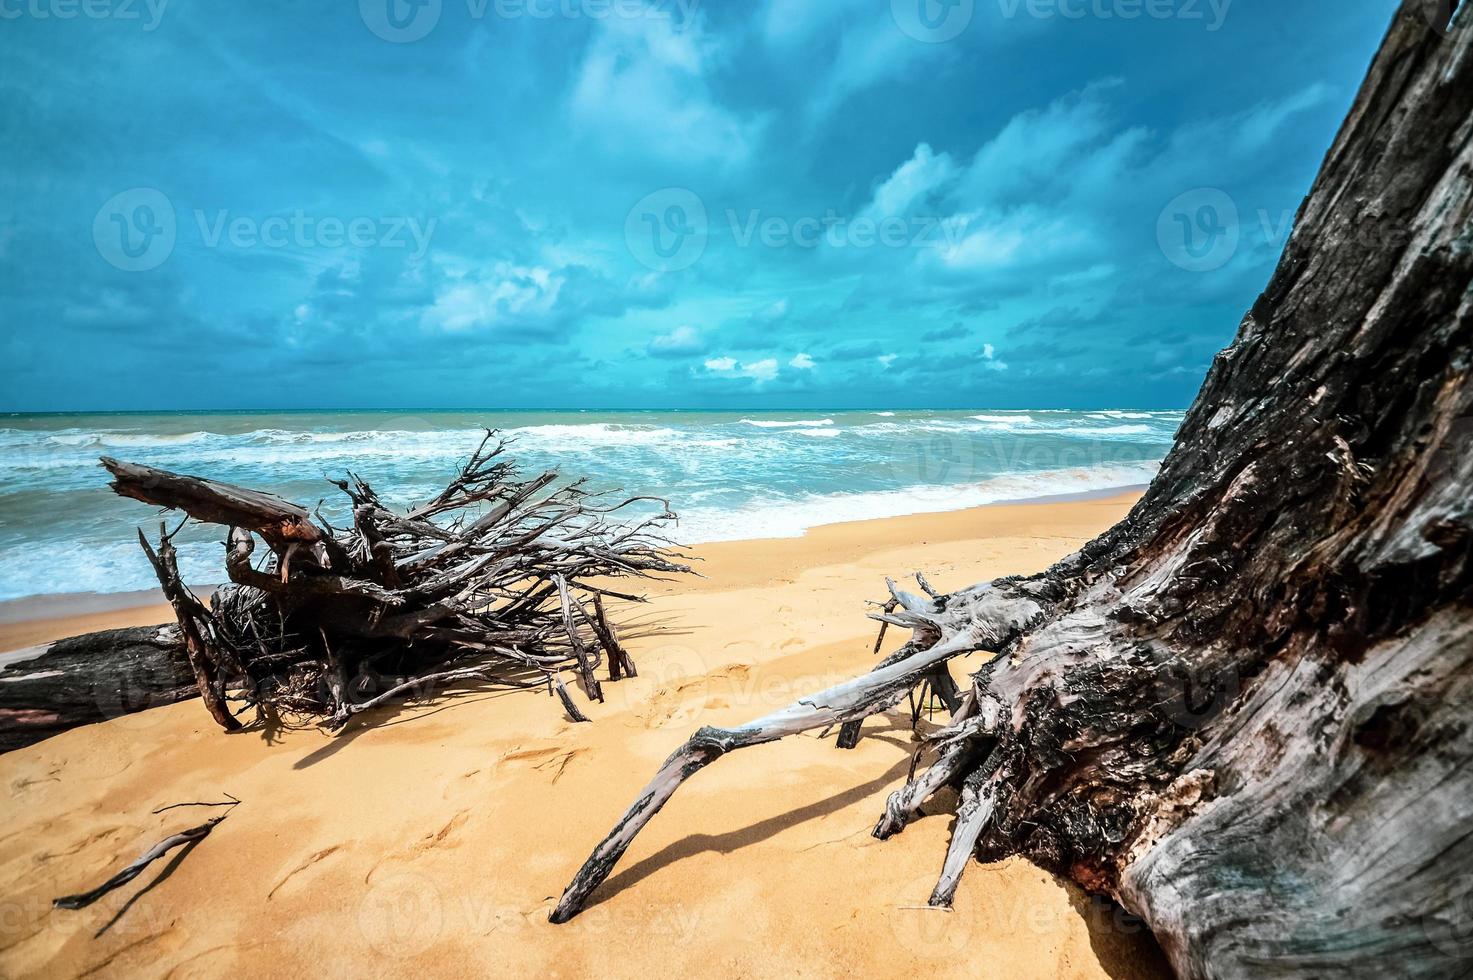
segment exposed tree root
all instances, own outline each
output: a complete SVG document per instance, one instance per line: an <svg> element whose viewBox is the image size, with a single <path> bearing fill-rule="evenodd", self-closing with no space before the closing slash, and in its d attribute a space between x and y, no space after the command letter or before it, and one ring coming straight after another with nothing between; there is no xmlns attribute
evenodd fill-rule
<svg viewBox="0 0 1473 980"><path fill-rule="evenodd" d="M239 711L252 707L271 721L304 717L338 730L354 717L395 700L473 683L548 690L576 722L588 720L572 702L559 674L570 671L590 701L604 698L596 672L607 657L610 680L635 675L636 668L605 611L604 597L641 602L641 597L610 590L612 580L690 571L658 530L675 519L664 500L586 492L579 481L559 488L555 471L522 482L503 455L506 445L490 432L444 491L426 503L395 510L357 476L334 482L351 504L351 527L336 528L319 514L263 492L104 458L117 493L228 527L225 567L231 582L204 605L179 577L173 534L162 526L157 548L138 536L175 613L189 667L206 708L223 730L237 730ZM655 504L653 515L627 524L611 523L610 516L642 502ZM268 548L264 562L254 560L259 538Z"/></svg>

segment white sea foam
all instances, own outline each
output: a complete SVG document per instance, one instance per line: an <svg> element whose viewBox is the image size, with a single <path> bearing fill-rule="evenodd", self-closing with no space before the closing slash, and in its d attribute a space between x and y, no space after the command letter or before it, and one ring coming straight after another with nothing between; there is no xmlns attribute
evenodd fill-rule
<svg viewBox="0 0 1473 980"><path fill-rule="evenodd" d="M506 435L522 443L539 443L565 450L573 450L590 445L613 446L653 446L677 443L684 440L686 433L672 428L599 423L581 424L549 424L507 430Z"/></svg>
<svg viewBox="0 0 1473 980"><path fill-rule="evenodd" d="M796 535L815 524L963 508L991 502L1146 482L1181 420L1181 412L999 410L977 415L960 412L861 412L809 418L665 413L551 414L486 417L513 441L509 455L528 473L559 466L568 477L587 476L594 488L616 487L665 495L683 516L681 536L696 541ZM326 513L342 524L341 495L322 479L351 469L369 481L396 507L431 497L485 436L477 415L321 414L293 415L88 416L55 420L34 416L0 429L0 599L54 592L121 592L154 587L153 575L131 532L147 519L147 508L108 494L97 456L110 455L268 490L310 506L325 499ZM179 538L185 579L208 582L220 574L219 529L190 527Z"/></svg>
<svg viewBox="0 0 1473 980"><path fill-rule="evenodd" d="M797 428L809 428L819 426L831 426L836 423L831 419L784 421L768 420L755 420L744 418L740 423L766 429Z"/></svg>
<svg viewBox="0 0 1473 980"><path fill-rule="evenodd" d="M844 522L879 519L910 514L947 512L1006 501L1028 500L1138 486L1150 482L1159 465L1144 463L1136 465L1111 465L1086 468L1007 474L962 486L916 486L898 490L803 495L792 499L756 502L734 509L689 508L681 518L679 537L692 543L761 538L799 537L812 527Z"/></svg>
<svg viewBox="0 0 1473 980"><path fill-rule="evenodd" d="M1096 427L1086 426L1065 426L1049 430L1049 434L1084 437L1135 435L1148 435L1157 431L1146 425L1109 425ZM1171 434L1167 433L1168 439Z"/></svg>

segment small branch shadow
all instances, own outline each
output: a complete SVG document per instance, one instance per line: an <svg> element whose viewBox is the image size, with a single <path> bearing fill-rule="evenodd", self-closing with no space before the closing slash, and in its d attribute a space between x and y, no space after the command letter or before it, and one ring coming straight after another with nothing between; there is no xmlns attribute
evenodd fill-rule
<svg viewBox="0 0 1473 980"><path fill-rule="evenodd" d="M191 841L181 847L156 876L146 885L133 894L103 926L98 929L93 938L99 938L113 927L132 907L141 898L171 876L189 854L204 838Z"/></svg>
<svg viewBox="0 0 1473 980"><path fill-rule="evenodd" d="M881 789L904 778L910 764L908 758L903 758L875 779L824 799L770 818L744 828L719 835L693 834L671 844L617 874L595 891L587 907L591 908L639 882L672 863L697 854L710 852L729 854L749 845L768 839L797 824L835 813Z"/></svg>

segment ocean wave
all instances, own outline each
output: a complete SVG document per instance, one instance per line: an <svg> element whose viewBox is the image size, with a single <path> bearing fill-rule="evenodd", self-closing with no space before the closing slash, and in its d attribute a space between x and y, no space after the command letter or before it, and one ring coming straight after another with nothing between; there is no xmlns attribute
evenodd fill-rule
<svg viewBox="0 0 1473 980"><path fill-rule="evenodd" d="M688 434L680 430L664 427L623 425L612 423L584 423L580 424L548 424L509 429L504 433L521 444L536 442L564 450L584 448L592 445L603 446L657 446L685 441Z"/></svg>
<svg viewBox="0 0 1473 980"><path fill-rule="evenodd" d="M1146 435L1158 432L1147 425L1109 425L1096 427L1088 426L1067 426L1048 430L1048 434L1084 437L1130 435Z"/></svg>
<svg viewBox="0 0 1473 980"><path fill-rule="evenodd" d="M514 442L508 454L527 473L558 467L569 477L587 476L593 487L665 494L684 517L681 536L698 541L793 535L817 524L968 507L991 502L1146 482L1159 459L1183 415L1179 412L1081 412L1049 411L857 412L813 417L690 413L533 414L486 417ZM327 514L339 524L348 520L339 493L323 480L351 469L373 484L396 507L430 498L485 436L478 416L458 413L437 417L344 413L257 416L224 414L156 418L129 415L26 419L0 429L0 597L79 591L117 592L154 587L153 574L131 534L148 509L109 494L96 458L102 454L260 488L310 507L324 499ZM219 529L190 527L179 538L186 578L204 582L220 575ZM1064 467L1072 464L1094 468L1003 475L1032 466Z"/></svg>
<svg viewBox="0 0 1473 980"><path fill-rule="evenodd" d="M86 448L111 446L125 448L169 447L196 443L207 439L211 434L203 431L169 434L153 434L107 431L96 432L81 430L64 430L59 432L46 435L45 442L53 446Z"/></svg>
<svg viewBox="0 0 1473 980"><path fill-rule="evenodd" d="M740 423L766 429L795 428L810 428L820 426L831 426L835 424L833 420L828 418L813 420L780 421L770 420L755 420L743 418Z"/></svg>
<svg viewBox="0 0 1473 980"><path fill-rule="evenodd" d="M805 495L785 500L756 502L736 508L690 508L680 519L680 538L694 543L752 539L798 537L811 528L830 524L895 517L909 514L942 513L1003 502L1031 500L1139 486L1150 482L1159 467L1155 462L1006 474L968 485L952 486L921 485L895 490Z"/></svg>

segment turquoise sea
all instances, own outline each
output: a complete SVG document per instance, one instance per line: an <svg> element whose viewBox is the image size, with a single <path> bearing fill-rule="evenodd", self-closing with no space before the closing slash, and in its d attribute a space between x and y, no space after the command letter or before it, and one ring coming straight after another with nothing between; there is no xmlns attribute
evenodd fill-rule
<svg viewBox="0 0 1473 980"><path fill-rule="evenodd" d="M675 533L685 543L797 535L815 525L1137 485L1150 481L1182 418L1181 412L1118 409L1094 411L869 411L766 413L670 412L349 412L0 415L0 600L49 593L134 591L155 585L133 528L158 526L155 509L112 495L97 458L107 455L265 489L310 507L322 500L325 515L344 517L340 493L324 479L353 469L388 499L405 505L436 492L481 438L483 427L499 428L514 440L512 453L530 475L555 466L569 477L587 476L594 486L667 496L681 519ZM181 565L188 581L219 581L222 569L221 529L196 526L180 536Z"/></svg>

